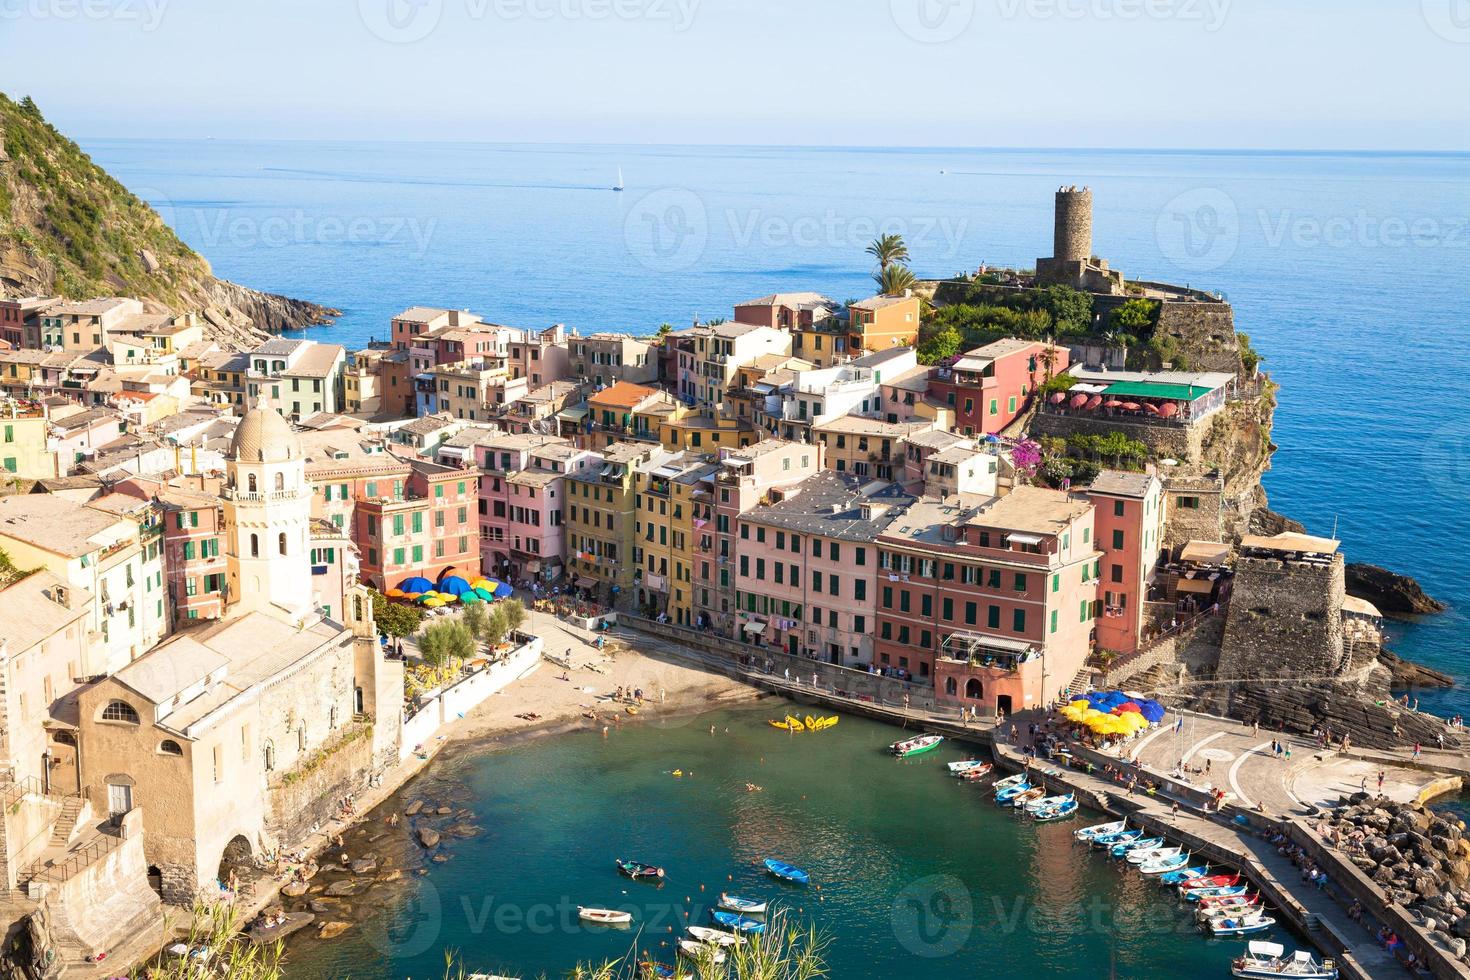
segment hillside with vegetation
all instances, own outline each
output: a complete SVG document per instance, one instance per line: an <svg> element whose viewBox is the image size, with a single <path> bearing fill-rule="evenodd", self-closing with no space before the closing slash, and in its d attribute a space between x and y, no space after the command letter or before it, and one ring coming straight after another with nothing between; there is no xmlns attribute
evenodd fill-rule
<svg viewBox="0 0 1470 980"><path fill-rule="evenodd" d="M237 337L256 331L273 332L327 321L335 312L312 303L261 292L214 277L208 262L183 242L150 206L95 164L79 146L48 123L29 96L17 102L0 93L0 295L59 295L69 299L122 295L149 301L161 311L204 313L218 336Z"/></svg>

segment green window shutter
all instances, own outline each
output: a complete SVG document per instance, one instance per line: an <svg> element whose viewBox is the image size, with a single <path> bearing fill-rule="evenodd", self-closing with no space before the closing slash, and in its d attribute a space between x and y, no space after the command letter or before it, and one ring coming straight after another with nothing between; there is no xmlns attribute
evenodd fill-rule
<svg viewBox="0 0 1470 980"><path fill-rule="evenodd" d="M1055 593L1059 592L1060 588L1060 573L1055 573L1052 577L1052 592Z"/></svg>
<svg viewBox="0 0 1470 980"><path fill-rule="evenodd" d="M1056 633L1058 629L1058 610L1053 609L1050 614L1050 633Z"/></svg>
<svg viewBox="0 0 1470 980"><path fill-rule="evenodd" d="M199 525L199 514L196 510L190 513L190 526L197 528Z"/></svg>
<svg viewBox="0 0 1470 980"><path fill-rule="evenodd" d="M1013 631L1020 633L1025 631L1026 625L1026 613L1024 609L1017 609L1013 611Z"/></svg>
<svg viewBox="0 0 1470 980"><path fill-rule="evenodd" d="M398 548L393 550L394 560L394 564L401 565L405 563L405 552L403 548Z"/></svg>

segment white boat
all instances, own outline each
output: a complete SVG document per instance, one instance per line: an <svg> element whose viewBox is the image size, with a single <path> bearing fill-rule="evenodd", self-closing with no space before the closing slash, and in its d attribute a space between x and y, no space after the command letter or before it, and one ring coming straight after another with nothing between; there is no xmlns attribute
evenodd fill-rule
<svg viewBox="0 0 1470 980"><path fill-rule="evenodd" d="M742 937L716 929L698 926L688 926L686 932L695 940L705 943L711 943L721 946L733 946L743 942Z"/></svg>
<svg viewBox="0 0 1470 980"><path fill-rule="evenodd" d="M1186 852L1174 856L1142 863L1138 869L1140 873L1146 876L1165 874L1170 871L1179 869L1187 865L1191 857L1190 853Z"/></svg>
<svg viewBox="0 0 1470 980"><path fill-rule="evenodd" d="M1012 775L996 781L992 786L992 790L999 791L1028 782L1029 778L1028 774L1023 772Z"/></svg>
<svg viewBox="0 0 1470 980"><path fill-rule="evenodd" d="M579 918L585 921L600 924L610 925L629 924L632 919L631 913L617 910L582 907L578 907Z"/></svg>
<svg viewBox="0 0 1470 980"><path fill-rule="evenodd" d="M1127 825L1125 819L1079 829L1074 832L1074 838L1079 841L1089 841L1099 837L1125 830Z"/></svg>
<svg viewBox="0 0 1470 980"><path fill-rule="evenodd" d="M1297 980L1337 980L1339 972L1332 959L1326 959L1318 963L1310 952L1296 951L1286 957L1284 947L1279 944L1259 941L1250 941L1245 955L1232 960L1232 975L1237 977L1256 978L1288 977Z"/></svg>
<svg viewBox="0 0 1470 980"><path fill-rule="evenodd" d="M1263 911L1263 905L1258 899L1235 905L1208 907L1197 910L1196 915L1197 921L1206 922L1217 919L1245 917Z"/></svg>
<svg viewBox="0 0 1470 980"><path fill-rule="evenodd" d="M1177 856L1183 852L1182 847L1174 846L1130 851L1125 856L1128 863L1138 865L1158 861Z"/></svg>
<svg viewBox="0 0 1470 980"><path fill-rule="evenodd" d="M1064 804L1074 800L1073 794L1066 794L1041 798L1025 804L1026 809L1032 811L1046 810L1060 807Z"/></svg>
<svg viewBox="0 0 1470 980"><path fill-rule="evenodd" d="M1275 925L1276 919L1258 912L1236 917L1223 917L1209 920L1201 925L1205 930L1216 936L1244 935L1264 931Z"/></svg>
<svg viewBox="0 0 1470 980"><path fill-rule="evenodd" d="M717 902L719 908L744 915L761 915L767 911L767 902L744 898L726 893L721 893Z"/></svg>
<svg viewBox="0 0 1470 980"><path fill-rule="evenodd" d="M679 954L697 962L706 962L718 965L724 963L726 955L719 946L691 940L679 940L678 945Z"/></svg>
<svg viewBox="0 0 1470 980"><path fill-rule="evenodd" d="M625 187L623 172L621 166L619 166L616 184L613 186L612 190L616 192L620 192L624 191Z"/></svg>
<svg viewBox="0 0 1470 980"><path fill-rule="evenodd" d="M993 764L979 760L967 760L963 761L951 762L947 764L948 771L951 775L960 776L974 770L980 769L991 766Z"/></svg>

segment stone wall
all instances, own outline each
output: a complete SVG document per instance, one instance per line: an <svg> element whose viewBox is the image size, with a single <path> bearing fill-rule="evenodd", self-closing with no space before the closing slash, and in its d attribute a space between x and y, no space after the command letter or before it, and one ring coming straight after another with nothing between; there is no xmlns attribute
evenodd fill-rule
<svg viewBox="0 0 1470 980"><path fill-rule="evenodd" d="M156 928L163 918L161 899L148 884L147 864L143 849L143 810L135 808L125 816L119 829L122 838L115 847L59 884L32 885L32 893L48 911L55 941L68 953L102 951L111 949L147 928Z"/></svg>
<svg viewBox="0 0 1470 980"><path fill-rule="evenodd" d="M1192 426L1152 424L1119 417L1095 418L1078 415L1064 415L1046 411L1036 413L1031 426L1031 435L1065 437L1072 434L1105 435L1117 431L1144 444L1157 457L1173 458L1192 463L1200 461L1204 436L1209 422Z"/></svg>
<svg viewBox="0 0 1470 980"><path fill-rule="evenodd" d="M1224 619L1218 616L1211 616L1201 620L1195 628L1186 629L1180 633L1161 639L1136 656L1118 661L1096 680L1096 686L1102 690L1114 689L1143 673L1161 666L1194 661L1202 656L1211 657L1217 653L1223 633Z"/></svg>
<svg viewBox="0 0 1470 980"><path fill-rule="evenodd" d="M313 827L323 824L339 815L337 802L340 798L358 793L364 789L373 770L373 743L371 725L352 725L309 757L306 761L270 784L265 832L279 844L291 846L306 838Z"/></svg>
<svg viewBox="0 0 1470 980"><path fill-rule="evenodd" d="M1188 370L1238 373L1240 369L1239 349L1231 305L1223 302L1211 303L1165 301L1161 306L1155 336L1169 336L1177 342L1181 354L1186 358Z"/></svg>
<svg viewBox="0 0 1470 980"><path fill-rule="evenodd" d="M1313 565L1270 558L1243 557L1238 560L1218 672L1219 679L1255 680L1288 677L1332 679L1345 675L1348 668L1344 650L1341 610L1344 594L1344 562L1339 554L1327 565Z"/></svg>
<svg viewBox="0 0 1470 980"><path fill-rule="evenodd" d="M1172 550L1181 547L1190 541L1222 541L1224 529L1223 519L1224 501L1222 481L1200 478L1175 480L1166 478L1164 484L1166 522L1164 530L1163 546ZM1198 502L1198 507L1182 507L1179 498L1192 498Z"/></svg>

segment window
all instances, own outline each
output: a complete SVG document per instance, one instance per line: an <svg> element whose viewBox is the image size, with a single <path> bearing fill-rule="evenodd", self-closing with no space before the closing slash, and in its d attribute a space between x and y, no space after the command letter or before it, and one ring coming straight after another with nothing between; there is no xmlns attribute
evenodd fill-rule
<svg viewBox="0 0 1470 980"><path fill-rule="evenodd" d="M857 578L854 582L854 599L861 601L866 600L866 580Z"/></svg>
<svg viewBox="0 0 1470 980"><path fill-rule="evenodd" d="M1119 564L1112 564L1110 568L1111 581L1115 583L1119 583L1123 582L1123 566Z"/></svg>
<svg viewBox="0 0 1470 980"><path fill-rule="evenodd" d="M158 745L158 753L173 756L183 756L183 751L179 743L170 739L165 739Z"/></svg>
<svg viewBox="0 0 1470 980"><path fill-rule="evenodd" d="M280 472L276 472L274 480L274 487L276 491L284 491L285 488L284 473Z"/></svg>
<svg viewBox="0 0 1470 980"><path fill-rule="evenodd" d="M283 532L278 535L278 544L279 554L283 556L287 555L287 535Z"/></svg>
<svg viewBox="0 0 1470 980"><path fill-rule="evenodd" d="M1199 509L1200 505L1200 499L1196 496L1181 496L1176 499L1176 505L1181 509Z"/></svg>
<svg viewBox="0 0 1470 980"><path fill-rule="evenodd" d="M259 540L257 534L252 533L250 536L250 556L253 558L259 558Z"/></svg>
<svg viewBox="0 0 1470 980"><path fill-rule="evenodd" d="M1120 518L1125 516L1125 503L1121 500L1114 500L1113 509L1114 516Z"/></svg>
<svg viewBox="0 0 1470 980"><path fill-rule="evenodd" d="M991 629L1000 629L1001 609L998 605L989 605L987 608L987 627Z"/></svg>
<svg viewBox="0 0 1470 980"><path fill-rule="evenodd" d="M1027 577L1025 573L1018 573L1014 574L1014 590L1017 592L1025 592L1027 589Z"/></svg>
<svg viewBox="0 0 1470 980"><path fill-rule="evenodd" d="M1115 529L1112 533L1112 548L1116 550L1120 550L1124 548L1124 532L1120 529Z"/></svg>
<svg viewBox="0 0 1470 980"><path fill-rule="evenodd" d="M102 713L101 717L102 721L113 721L134 724L140 724L140 719L136 710L129 703L119 700L113 700L107 704Z"/></svg>
<svg viewBox="0 0 1470 980"><path fill-rule="evenodd" d="M1015 609L1013 612L1013 624L1012 628L1014 632L1021 633L1025 632L1026 626L1026 613L1024 609Z"/></svg>
<svg viewBox="0 0 1470 980"><path fill-rule="evenodd" d="M948 597L942 598L941 609L941 616L944 621L953 621L954 613L953 599Z"/></svg>
<svg viewBox="0 0 1470 980"><path fill-rule="evenodd" d="M257 475L252 473L247 476L247 484L248 492L253 493L258 492Z"/></svg>

